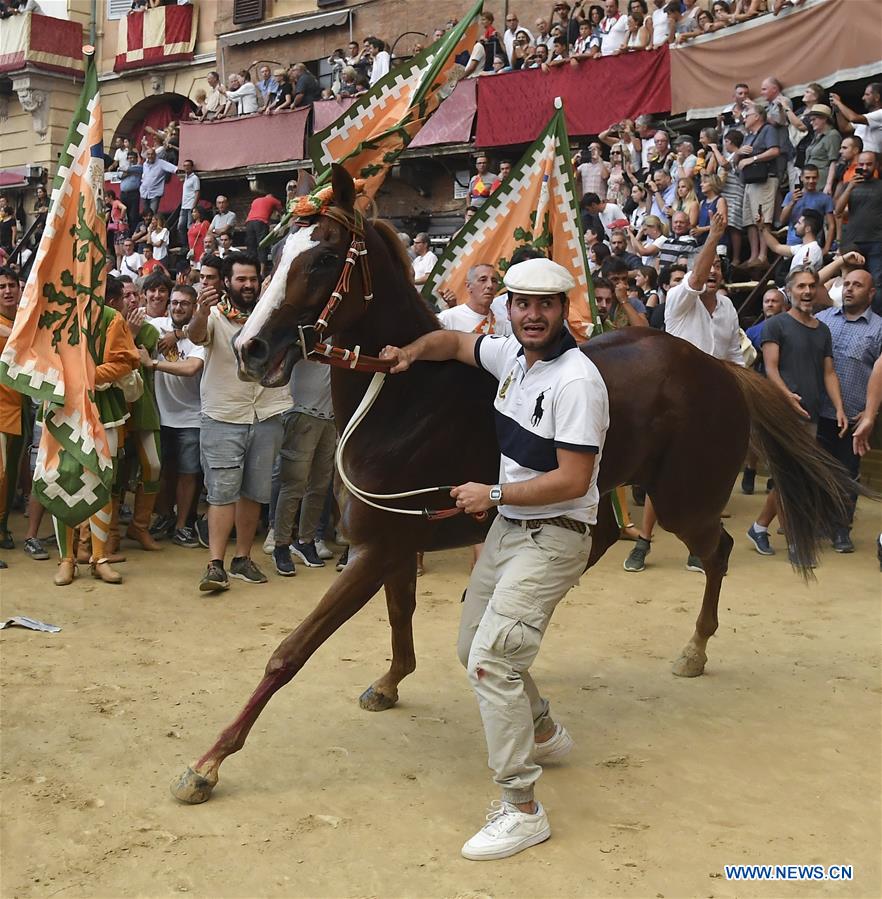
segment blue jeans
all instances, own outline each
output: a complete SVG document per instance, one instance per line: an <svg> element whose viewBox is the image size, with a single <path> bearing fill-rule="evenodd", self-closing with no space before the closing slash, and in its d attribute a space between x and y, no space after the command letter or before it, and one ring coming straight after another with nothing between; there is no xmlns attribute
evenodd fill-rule
<svg viewBox="0 0 882 899"><path fill-rule="evenodd" d="M185 209L181 208L179 212L178 233L179 234L180 246L184 251L188 250L188 230L192 222L192 209Z"/></svg>

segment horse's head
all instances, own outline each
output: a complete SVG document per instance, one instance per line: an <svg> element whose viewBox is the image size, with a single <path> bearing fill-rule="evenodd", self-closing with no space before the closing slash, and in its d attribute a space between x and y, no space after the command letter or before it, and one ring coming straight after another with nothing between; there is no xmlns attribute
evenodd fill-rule
<svg viewBox="0 0 882 899"><path fill-rule="evenodd" d="M356 190L352 178L342 167L334 164L332 177L333 205L322 212L299 218L300 227L286 238L269 284L233 344L239 361L239 377L248 380L258 380L266 387L278 387L288 382L294 364L320 339L351 324L363 311L364 303L345 303L347 295L365 294L361 264L345 262L356 237L360 219L355 211ZM352 267L350 289L341 291L340 307L326 326L318 321L340 283L344 268Z"/></svg>

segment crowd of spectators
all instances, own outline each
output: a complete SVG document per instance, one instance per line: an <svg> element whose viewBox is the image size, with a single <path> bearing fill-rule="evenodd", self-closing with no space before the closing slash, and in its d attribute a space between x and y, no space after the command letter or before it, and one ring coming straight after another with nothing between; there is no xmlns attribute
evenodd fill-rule
<svg viewBox="0 0 882 899"><path fill-rule="evenodd" d="M779 80L771 74L758 83L735 84L730 107L697 134L679 134L648 116L617 121L576 150L572 161L600 318L613 327L665 326L666 299L689 278L704 245L714 240L726 279L755 287L763 309L737 354L768 373L769 343L780 347L770 375L817 426L825 446L855 474L876 410L866 409L870 371L882 375L882 179L882 84L867 84L858 110L818 84L808 85L797 103L788 99ZM234 521L237 546L230 574L255 583L266 579L249 555L261 502L271 503L266 548L278 575L294 573L294 558L315 566L329 553L321 535L331 533L327 439L315 441L308 466L292 464L305 433L326 435L331 414L327 385L315 372L295 370L309 403L288 393L225 395L235 376L228 357L228 330L246 318L272 269L272 258L259 244L297 191L290 180L283 200L268 193L254 196L246 216L236 215L226 195L205 196L192 160L178 160L178 125L173 121L161 129L147 128L139 141L118 137L106 165L118 180L106 193L111 277L122 286L118 308L136 339L147 324L156 330L155 339L137 340L143 371L156 373L155 402L163 463L154 519L134 529L142 545L167 537L184 546L211 546L203 589L226 589L224 555ZM708 14L689 0L673 4L655 0L651 16L642 0L632 0L624 16L615 0L601 6L560 2L529 31L511 11L501 35L485 12L480 43L462 61L467 77L537 66L579 58L639 50L781 10L782 3L716 1ZM208 120L262 114L310 105L324 93L304 64L274 68L258 60L223 83L213 72L193 118ZM497 259L470 270L465 295L437 297L443 325L505 334L505 306L498 301ZM384 75L394 63L384 42L372 36L330 57L331 84L323 96L354 96ZM816 319L833 335L829 345L813 336L821 361L808 373L795 364L780 322L766 334L765 321L792 311L796 324L815 330ZM468 187L466 222L510 176L512 161L478 153ZM422 230L406 238L418 287L428 280L443 241ZM25 216L0 196L0 265L16 244ZM769 526L775 510L771 499L751 529L750 540L761 554L770 554ZM243 438L242 481L232 486L216 473ZM170 178L183 181L180 207L171 226L160 208ZM254 486L259 461L248 454L267 451L276 459L273 481ZM24 549L36 559L45 556L33 512ZM49 198L43 186L37 188L31 212L38 218L48 211ZM837 550L850 551L850 520L837 523ZM829 358L843 397L837 406L825 391L830 374ZM208 518L196 519L196 501L202 481L207 489ZM755 461L748 459L742 488L754 491ZM145 464L135 447L128 448L130 469ZM26 273L26 255L15 262Z"/></svg>

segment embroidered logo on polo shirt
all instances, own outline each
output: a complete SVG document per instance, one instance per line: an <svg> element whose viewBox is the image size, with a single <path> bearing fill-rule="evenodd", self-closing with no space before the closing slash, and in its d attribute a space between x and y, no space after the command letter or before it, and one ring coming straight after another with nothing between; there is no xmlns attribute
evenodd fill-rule
<svg viewBox="0 0 882 899"><path fill-rule="evenodd" d="M543 399L548 387L537 396L533 414L531 418L531 422L534 427L538 426L544 414L543 405Z"/></svg>
<svg viewBox="0 0 882 899"><path fill-rule="evenodd" d="M501 400L505 399L506 394L508 389L512 382L514 375L514 370L508 374L508 375L502 385L498 394L498 398Z"/></svg>

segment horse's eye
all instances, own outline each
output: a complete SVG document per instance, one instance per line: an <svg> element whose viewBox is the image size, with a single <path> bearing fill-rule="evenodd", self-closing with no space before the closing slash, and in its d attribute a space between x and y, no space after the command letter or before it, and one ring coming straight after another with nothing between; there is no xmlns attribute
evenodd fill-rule
<svg viewBox="0 0 882 899"><path fill-rule="evenodd" d="M330 252L324 252L315 261L312 267L313 271L318 270L325 269L333 265L337 262L337 256Z"/></svg>

